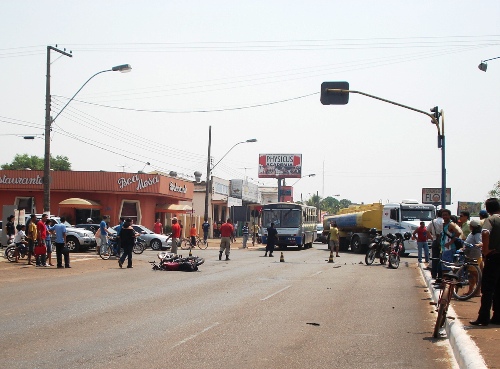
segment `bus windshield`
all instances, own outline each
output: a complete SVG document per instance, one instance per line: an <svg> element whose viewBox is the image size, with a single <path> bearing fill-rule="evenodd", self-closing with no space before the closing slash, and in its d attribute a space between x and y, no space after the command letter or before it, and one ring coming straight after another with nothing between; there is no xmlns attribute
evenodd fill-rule
<svg viewBox="0 0 500 369"><path fill-rule="evenodd" d="M265 227L270 227L271 222L275 224L275 228L295 228L300 227L301 212L300 209L264 209L262 222Z"/></svg>

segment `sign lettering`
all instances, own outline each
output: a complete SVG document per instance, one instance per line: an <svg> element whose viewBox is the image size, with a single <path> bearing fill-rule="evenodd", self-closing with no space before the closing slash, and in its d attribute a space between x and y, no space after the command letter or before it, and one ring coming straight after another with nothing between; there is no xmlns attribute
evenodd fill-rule
<svg viewBox="0 0 500 369"><path fill-rule="evenodd" d="M121 189L134 183L137 183L136 190L140 190L146 188L155 184L159 182L159 178L158 176L152 177L147 178L149 179L143 179L138 176L140 175L134 175L132 176L127 178L123 177L119 178L117 182L120 189Z"/></svg>
<svg viewBox="0 0 500 369"><path fill-rule="evenodd" d="M4 177L0 177L0 184L9 184L30 185L42 185L43 183L43 179L39 174L35 177L8 177L5 175L2 176Z"/></svg>
<svg viewBox="0 0 500 369"><path fill-rule="evenodd" d="M185 193L187 192L187 188L186 185L182 186L180 186L173 182L170 182L169 190L173 192Z"/></svg>

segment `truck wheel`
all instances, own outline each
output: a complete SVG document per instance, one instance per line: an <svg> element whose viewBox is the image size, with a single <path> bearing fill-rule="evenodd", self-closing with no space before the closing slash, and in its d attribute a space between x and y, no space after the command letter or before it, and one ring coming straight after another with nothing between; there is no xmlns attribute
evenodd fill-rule
<svg viewBox="0 0 500 369"><path fill-rule="evenodd" d="M351 251L354 253L361 253L362 251L362 247L360 238L358 235L354 235L351 240Z"/></svg>

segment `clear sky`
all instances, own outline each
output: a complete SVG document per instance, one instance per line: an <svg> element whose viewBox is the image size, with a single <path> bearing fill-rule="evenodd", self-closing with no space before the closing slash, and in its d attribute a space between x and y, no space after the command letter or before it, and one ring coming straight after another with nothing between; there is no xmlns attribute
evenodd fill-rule
<svg viewBox="0 0 500 369"><path fill-rule="evenodd" d="M54 122L51 147L53 155L67 155L74 170L138 171L159 169L191 176L195 170L206 174L208 127L212 126L212 155L217 162L235 143L255 137L259 142L237 145L216 168L213 174L227 179L248 177L252 182L270 185L277 181L257 178L258 153L302 153L304 174L317 174L300 180L295 187L295 199L317 193L326 196L338 194L354 202L398 201L410 198L420 200L422 187L441 187L441 152L437 147L437 130L426 116L359 95L351 95L348 106L322 106L318 98L322 81L348 81L351 88L427 111L437 105L445 114L447 184L452 190L452 210L458 201L482 201L500 178L497 149L500 142L500 59L489 61L486 74L476 67L481 60L500 56L500 0L473 1L219 1L42 1L4 0L0 2L1 25L0 58L1 68L0 163L10 163L16 153L44 156L44 138L26 141L16 135L43 134L45 105L46 45L72 50L72 59L51 52L52 113L53 117L86 80L95 73L126 62L134 67L131 73L110 72L96 76Z"/></svg>

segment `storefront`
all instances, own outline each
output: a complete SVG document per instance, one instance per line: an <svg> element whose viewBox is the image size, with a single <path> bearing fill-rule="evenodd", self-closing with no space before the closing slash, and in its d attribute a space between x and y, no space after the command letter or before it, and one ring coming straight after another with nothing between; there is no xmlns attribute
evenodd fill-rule
<svg viewBox="0 0 500 369"><path fill-rule="evenodd" d="M110 224L114 225L118 223L120 217L131 218L137 224L142 224L151 229L157 216L166 224L165 220L179 211L177 206L180 201L192 201L193 195L193 183L188 181L156 173L151 174L143 173L56 171L52 171L51 176L51 187L50 198L52 214L66 217L71 224L84 223L88 217L98 222L104 214L110 216ZM31 213L43 213L43 172L27 170L0 170L0 204L7 205L13 205L18 209L23 209Z"/></svg>

